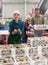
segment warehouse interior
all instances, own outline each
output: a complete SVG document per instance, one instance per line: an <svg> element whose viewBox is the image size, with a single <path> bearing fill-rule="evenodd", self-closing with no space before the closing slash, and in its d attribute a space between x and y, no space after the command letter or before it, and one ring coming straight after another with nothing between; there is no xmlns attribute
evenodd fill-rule
<svg viewBox="0 0 48 65"><path fill-rule="evenodd" d="M40 7L39 8L45 5L42 5L43 4L44 0L2 0L2 10L3 12L2 12L4 14L3 17L5 17L5 18L11 18L12 17L12 13L14 10L16 10L16 9L19 10L22 13L22 17L25 18L27 14L28 15L28 13L32 13L32 8ZM46 6L45 9L46 9ZM45 0L45 1L47 1ZM41 5L42 5L42 6ZM41 8L42 9L42 8Z"/></svg>
<svg viewBox="0 0 48 65"><path fill-rule="evenodd" d="M0 65L48 65L48 0L0 0Z"/></svg>

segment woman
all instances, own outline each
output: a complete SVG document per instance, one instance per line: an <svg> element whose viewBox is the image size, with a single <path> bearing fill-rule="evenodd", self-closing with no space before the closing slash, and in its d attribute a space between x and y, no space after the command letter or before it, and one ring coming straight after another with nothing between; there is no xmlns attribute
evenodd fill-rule
<svg viewBox="0 0 48 65"><path fill-rule="evenodd" d="M8 39L8 43L11 44L20 44L21 42L22 35L24 31L24 23L21 19L20 21L20 15L21 15L19 11L15 11L13 14L14 19L9 23L9 30L10 34Z"/></svg>
<svg viewBox="0 0 48 65"><path fill-rule="evenodd" d="M30 26L29 28L30 22L30 18L32 18L28 15L25 22L25 38L24 39L27 44L27 37L28 39L29 35L27 35L26 30L27 32L30 31Z"/></svg>

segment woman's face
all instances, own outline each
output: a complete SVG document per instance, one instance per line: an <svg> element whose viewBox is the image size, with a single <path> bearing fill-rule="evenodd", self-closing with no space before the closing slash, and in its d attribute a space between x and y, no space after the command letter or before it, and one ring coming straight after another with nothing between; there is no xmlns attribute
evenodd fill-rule
<svg viewBox="0 0 48 65"><path fill-rule="evenodd" d="M20 18L20 15L16 13L15 12L14 17L15 20Z"/></svg>

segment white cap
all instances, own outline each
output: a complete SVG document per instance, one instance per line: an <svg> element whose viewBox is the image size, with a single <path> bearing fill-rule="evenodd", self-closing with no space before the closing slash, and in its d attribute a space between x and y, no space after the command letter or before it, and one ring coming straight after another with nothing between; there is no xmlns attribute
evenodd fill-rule
<svg viewBox="0 0 48 65"><path fill-rule="evenodd" d="M13 15L17 13L17 14L21 15L21 13L17 10L13 12Z"/></svg>
<svg viewBox="0 0 48 65"><path fill-rule="evenodd" d="M26 18L27 19L32 17L30 16L29 14Z"/></svg>

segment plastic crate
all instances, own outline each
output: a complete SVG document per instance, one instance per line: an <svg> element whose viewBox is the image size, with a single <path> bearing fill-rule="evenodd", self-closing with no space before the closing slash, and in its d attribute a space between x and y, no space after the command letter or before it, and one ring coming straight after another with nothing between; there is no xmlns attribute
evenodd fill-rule
<svg viewBox="0 0 48 65"><path fill-rule="evenodd" d="M48 37L33 37L35 38L30 37L29 39L28 37L28 43L34 47L41 46L39 45L44 46L47 44L48 44Z"/></svg>
<svg viewBox="0 0 48 65"><path fill-rule="evenodd" d="M0 57L5 57L13 55L12 54L12 46L6 45L1 45L0 48Z"/></svg>
<svg viewBox="0 0 48 65"><path fill-rule="evenodd" d="M2 57L4 58L0 59L0 65L11 65L15 63L15 61L13 57Z"/></svg>
<svg viewBox="0 0 48 65"><path fill-rule="evenodd" d="M35 57L31 57L32 60L31 65L47 65L47 59L42 56L37 56Z"/></svg>
<svg viewBox="0 0 48 65"><path fill-rule="evenodd" d="M47 58L48 58L48 46L44 46L43 48L42 46L42 55Z"/></svg>
<svg viewBox="0 0 48 65"><path fill-rule="evenodd" d="M37 47L33 47L30 45L25 45L26 47L26 51L25 49L26 55L30 56L31 54L31 56L38 55L38 48Z"/></svg>
<svg viewBox="0 0 48 65"><path fill-rule="evenodd" d="M1 51L2 57L7 56L11 56L11 49L9 50L10 49L6 49Z"/></svg>
<svg viewBox="0 0 48 65"><path fill-rule="evenodd" d="M27 56L22 57L24 56L19 56L21 57L16 57L16 65L30 65L30 63L31 59Z"/></svg>
<svg viewBox="0 0 48 65"><path fill-rule="evenodd" d="M36 61L32 61L32 65L47 65L47 60L46 59L44 60Z"/></svg>
<svg viewBox="0 0 48 65"><path fill-rule="evenodd" d="M24 44L22 45L18 46L20 45L13 45L13 47L15 50L15 56L18 56L25 55L25 49L26 51L25 46Z"/></svg>

